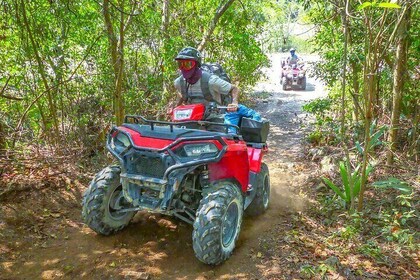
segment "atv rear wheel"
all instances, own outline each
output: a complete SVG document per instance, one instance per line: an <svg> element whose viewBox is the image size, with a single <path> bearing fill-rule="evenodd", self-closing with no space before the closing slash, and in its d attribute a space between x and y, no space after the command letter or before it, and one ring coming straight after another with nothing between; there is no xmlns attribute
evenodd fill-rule
<svg viewBox="0 0 420 280"><path fill-rule="evenodd" d="M235 248L235 244L238 238L242 221L243 213L243 199L242 194L237 186L230 182L221 182L216 185L214 190L206 194L200 203L194 224L193 236L193 247L196 257L204 263L211 265L217 265L229 258Z"/></svg>
<svg viewBox="0 0 420 280"><path fill-rule="evenodd" d="M117 212L129 204L128 203L123 196L122 186L120 183L120 175L121 171L119 166L114 165L107 167L97 174L84 194L82 202L82 217L84 222L93 230L98 233L105 235L109 235L123 229L130 221L135 214L135 212Z"/></svg>
<svg viewBox="0 0 420 280"><path fill-rule="evenodd" d="M270 193L270 182L269 171L268 166L264 163L262 163L260 173L256 176L258 176L257 181L257 191L256 195L254 199L251 203L246 210L246 213L251 216L255 216L263 214L267 209L269 205Z"/></svg>
<svg viewBox="0 0 420 280"><path fill-rule="evenodd" d="M305 76L302 80L302 90L306 90L306 78Z"/></svg>

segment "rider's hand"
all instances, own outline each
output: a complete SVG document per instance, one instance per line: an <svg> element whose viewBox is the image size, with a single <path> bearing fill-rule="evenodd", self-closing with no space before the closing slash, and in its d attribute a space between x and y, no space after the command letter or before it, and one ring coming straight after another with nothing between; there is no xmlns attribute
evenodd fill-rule
<svg viewBox="0 0 420 280"><path fill-rule="evenodd" d="M234 103L230 103L232 104L228 104L227 111L230 112L236 112L238 109L238 104Z"/></svg>

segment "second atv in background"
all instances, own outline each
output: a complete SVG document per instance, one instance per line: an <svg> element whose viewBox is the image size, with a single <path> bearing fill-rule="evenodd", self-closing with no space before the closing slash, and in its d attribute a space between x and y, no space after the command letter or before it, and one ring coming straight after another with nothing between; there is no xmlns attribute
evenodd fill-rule
<svg viewBox="0 0 420 280"><path fill-rule="evenodd" d="M283 59L282 63L282 67L280 77L280 82L282 85L283 90L294 89L305 90L306 88L306 71L304 68L304 64L302 63L294 64L290 65L286 63Z"/></svg>

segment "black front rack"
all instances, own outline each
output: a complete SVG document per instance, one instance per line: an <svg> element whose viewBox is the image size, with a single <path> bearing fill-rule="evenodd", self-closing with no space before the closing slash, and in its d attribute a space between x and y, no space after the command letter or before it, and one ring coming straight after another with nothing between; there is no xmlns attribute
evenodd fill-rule
<svg viewBox="0 0 420 280"><path fill-rule="evenodd" d="M206 121L193 121L175 122L161 121L153 120L149 120L139 115L126 115L124 119L124 123L140 124L141 123L149 124L151 128L151 130L154 130L155 125L167 125L170 127L170 131L173 132L174 127L184 127L187 125L196 124L199 126L207 127L209 126L213 126L224 127L225 129L225 133L228 133L230 127L236 129L234 130L238 133L240 130L238 126L230 124L218 123Z"/></svg>

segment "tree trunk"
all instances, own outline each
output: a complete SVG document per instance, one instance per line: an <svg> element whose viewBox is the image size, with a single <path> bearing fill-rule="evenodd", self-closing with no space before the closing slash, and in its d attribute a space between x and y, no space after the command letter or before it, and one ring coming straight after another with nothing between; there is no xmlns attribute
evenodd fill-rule
<svg viewBox="0 0 420 280"><path fill-rule="evenodd" d="M359 76L359 68L356 62L352 62L351 64L352 74L352 80L353 92L352 96L353 102L353 118L356 123L358 123L360 116L361 111L359 100L360 91Z"/></svg>
<svg viewBox="0 0 420 280"><path fill-rule="evenodd" d="M397 45L395 63L393 73L393 100L392 107L391 124L389 133L388 137L388 141L390 144L390 148L387 152L387 164L392 166L394 159L393 155L396 149L397 145L396 143L398 139L399 126L400 124L401 103L403 95L403 88L405 79L405 75L407 59L408 46L409 42L408 37L408 33L410 26L409 22L411 14L409 9L403 18L397 30Z"/></svg>
<svg viewBox="0 0 420 280"><path fill-rule="evenodd" d="M107 35L108 35L109 47L109 51L111 56L111 60L114 77L114 89L112 98L113 102L113 107L114 115L116 119L116 124L119 125L123 122L124 114L123 89L124 65L123 55L125 26L124 25L124 0L120 0L120 9L121 7L120 16L119 41L118 41L114 31L113 24L111 19L110 10L110 5L109 0L104 0L103 5L103 13Z"/></svg>
<svg viewBox="0 0 420 280"><path fill-rule="evenodd" d="M114 98L117 105L116 116L116 121L117 125L121 125L123 123L124 115L124 98L123 93L124 71L124 36L125 32L124 23L124 15L123 11L124 7L124 0L121 0L120 6L122 10L120 13L120 22L119 35L118 56L118 60L117 64L118 68L115 93Z"/></svg>

